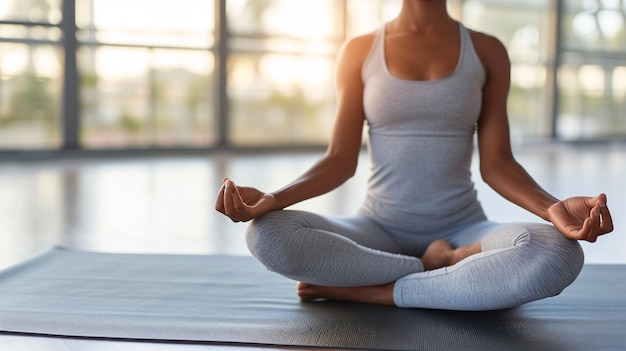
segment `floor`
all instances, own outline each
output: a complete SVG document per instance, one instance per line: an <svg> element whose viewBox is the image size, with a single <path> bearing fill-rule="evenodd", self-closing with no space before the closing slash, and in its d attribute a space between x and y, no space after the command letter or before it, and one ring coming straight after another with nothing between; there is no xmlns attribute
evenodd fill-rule
<svg viewBox="0 0 626 351"><path fill-rule="evenodd" d="M214 199L223 177L228 176L236 182L269 191L277 189L306 170L321 154L312 152L295 154L231 155L142 157L59 160L55 161L0 161L0 270L59 245L78 249L110 252L220 254L248 255L242 235L246 224L231 222L214 210ZM583 244L588 264L626 264L626 142L587 145L551 144L519 146L515 148L517 158L542 186L558 197L607 193L616 230L593 244ZM118 350L285 350L279 347L257 347L242 345L214 345L120 342L10 335L0 335L0 350ZM298 204L295 208L331 214L347 214L356 210L364 196L363 191L367 177L367 157L363 154L357 175L332 193ZM481 181L474 161L474 176L480 199L489 217L499 221L537 221L536 217L502 199Z"/></svg>

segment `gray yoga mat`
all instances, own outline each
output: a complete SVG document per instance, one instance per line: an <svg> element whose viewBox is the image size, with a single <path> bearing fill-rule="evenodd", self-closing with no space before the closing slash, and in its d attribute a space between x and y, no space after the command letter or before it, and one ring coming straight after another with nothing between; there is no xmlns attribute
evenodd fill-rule
<svg viewBox="0 0 626 351"><path fill-rule="evenodd" d="M575 283L558 296L508 310L487 312L463 312L394 308L328 301L301 303L295 295L295 283L266 270L251 257L226 256L116 254L83 252L55 248L46 254L0 272L0 332L95 338L274 345L350 349L396 350L625 350L626 346L626 265L587 265Z"/></svg>

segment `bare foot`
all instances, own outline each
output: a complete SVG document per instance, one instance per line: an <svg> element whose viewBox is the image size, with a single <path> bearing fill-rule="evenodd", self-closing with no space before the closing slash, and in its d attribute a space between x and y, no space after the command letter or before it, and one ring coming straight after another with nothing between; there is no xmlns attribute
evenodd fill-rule
<svg viewBox="0 0 626 351"><path fill-rule="evenodd" d="M434 241L429 245L421 258L425 271L432 270L446 266L452 265L454 250L451 244L444 240L440 239Z"/></svg>
<svg viewBox="0 0 626 351"><path fill-rule="evenodd" d="M464 246L454 249L450 243L442 239L434 241L429 245L421 259L426 271L453 265L466 258L481 251L480 243Z"/></svg>
<svg viewBox="0 0 626 351"><path fill-rule="evenodd" d="M453 259L453 263L451 264L455 264L466 258L470 256L481 252L482 248L480 242L474 244L460 247L454 250Z"/></svg>
<svg viewBox="0 0 626 351"><path fill-rule="evenodd" d="M297 282L297 293L301 300L304 301L319 299L338 300L382 305L389 306L395 306L393 299L393 291L394 283L375 286L353 287L332 287L310 284L302 282Z"/></svg>

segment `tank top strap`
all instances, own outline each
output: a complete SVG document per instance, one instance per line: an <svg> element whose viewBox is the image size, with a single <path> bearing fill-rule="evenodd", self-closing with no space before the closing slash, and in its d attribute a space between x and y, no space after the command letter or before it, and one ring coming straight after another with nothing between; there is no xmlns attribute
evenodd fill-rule
<svg viewBox="0 0 626 351"><path fill-rule="evenodd" d="M386 23L375 32L375 36L367 58L363 65L362 70L362 78L365 82L366 77L374 73L380 72L383 67L385 61L384 56L384 42L385 34L387 23Z"/></svg>
<svg viewBox="0 0 626 351"><path fill-rule="evenodd" d="M461 67L459 67L460 70L465 69L469 70L472 74L477 76L476 78L484 82L485 76L486 76L483 65L474 47L470 32L463 24L459 22L461 37L461 59L460 63Z"/></svg>

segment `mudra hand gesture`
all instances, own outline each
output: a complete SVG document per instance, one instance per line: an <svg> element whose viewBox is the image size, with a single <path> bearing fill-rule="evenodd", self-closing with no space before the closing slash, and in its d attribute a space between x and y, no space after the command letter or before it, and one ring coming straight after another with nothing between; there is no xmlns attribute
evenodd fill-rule
<svg viewBox="0 0 626 351"><path fill-rule="evenodd" d="M254 188L237 186L234 182L226 177L223 181L217 197L215 206L216 210L222 213L228 217L234 222L245 222L261 215L275 209L276 201L272 194L266 193Z"/></svg>
<svg viewBox="0 0 626 351"><path fill-rule="evenodd" d="M575 240L584 240L590 242L595 242L599 236L613 231L613 225L611 216L607 206L607 198L605 194L601 194L595 197L572 197L554 204L548 210L550 220L553 224L565 237Z"/></svg>

